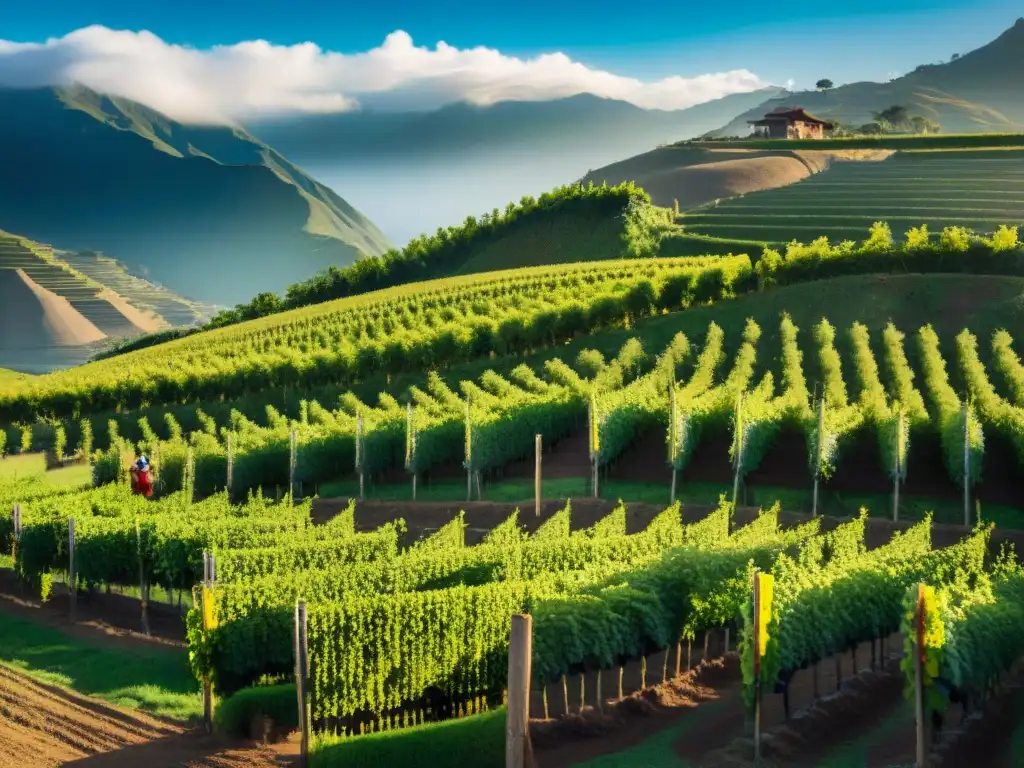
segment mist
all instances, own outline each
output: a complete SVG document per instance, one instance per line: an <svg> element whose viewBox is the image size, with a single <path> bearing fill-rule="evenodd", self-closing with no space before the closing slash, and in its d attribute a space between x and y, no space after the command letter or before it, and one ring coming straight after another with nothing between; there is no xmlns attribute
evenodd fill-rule
<svg viewBox="0 0 1024 768"><path fill-rule="evenodd" d="M398 248L422 233L434 233L438 228L461 224L468 215L478 216L517 201L526 195L537 196L556 187L579 179L591 169L621 158L621 150L610 149L602 158L591 151L579 153L544 153L523 149L462 155L457 157L419 157L390 160L378 157L370 161L334 161L319 163L308 160L302 164L316 179L325 183L374 222Z"/></svg>

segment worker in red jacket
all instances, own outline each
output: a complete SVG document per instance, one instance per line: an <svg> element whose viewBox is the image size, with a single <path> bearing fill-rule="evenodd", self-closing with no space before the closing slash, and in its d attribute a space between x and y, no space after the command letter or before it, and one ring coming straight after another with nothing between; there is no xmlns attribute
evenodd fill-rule
<svg viewBox="0 0 1024 768"><path fill-rule="evenodd" d="M152 481L148 459L143 455L131 466L131 482L133 492L147 497L151 497L153 492Z"/></svg>

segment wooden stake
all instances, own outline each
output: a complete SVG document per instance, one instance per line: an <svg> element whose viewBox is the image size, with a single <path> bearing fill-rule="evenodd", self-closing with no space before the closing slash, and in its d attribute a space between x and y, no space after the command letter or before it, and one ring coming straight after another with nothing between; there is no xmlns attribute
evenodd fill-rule
<svg viewBox="0 0 1024 768"><path fill-rule="evenodd" d="M508 711L505 723L505 768L526 768L532 764L532 753L529 740L529 685L532 678L532 662L534 662L534 618L527 613L517 613L512 616L512 630L509 640L509 669L508 684L509 688Z"/></svg>
<svg viewBox="0 0 1024 768"><path fill-rule="evenodd" d="M294 499L295 481L295 477L297 461L297 431L293 425L290 434L289 476L289 493Z"/></svg>
<svg viewBox="0 0 1024 768"><path fill-rule="evenodd" d="M308 659L308 633L306 604L303 599L296 602L294 626L294 637L296 666L295 671L300 737L300 766L308 766L310 731L309 714L306 691L309 674Z"/></svg>
<svg viewBox="0 0 1024 768"><path fill-rule="evenodd" d="M677 476L677 470L674 465L672 468L671 477L670 504L674 504L676 498Z"/></svg>
<svg viewBox="0 0 1024 768"><path fill-rule="evenodd" d="M969 435L970 413L970 404L965 402L964 411L964 526L969 528L971 526L970 517L970 449Z"/></svg>
<svg viewBox="0 0 1024 768"><path fill-rule="evenodd" d="M759 635L760 627L760 594L758 573L755 569L753 579L753 636L754 658L754 684L755 688L754 707L754 757L755 765L759 765L761 761L761 745L760 741L761 719L760 652L760 639Z"/></svg>
<svg viewBox="0 0 1024 768"><path fill-rule="evenodd" d="M916 768L926 768L928 760L925 733L926 726L925 719L923 668L923 658L924 627L923 604L924 600L922 586L918 585L917 609L915 619L915 626L916 642L913 649L914 657L915 683L916 752Z"/></svg>
<svg viewBox="0 0 1024 768"><path fill-rule="evenodd" d="M742 464L744 447L742 415L742 392L738 395L735 416L736 445L735 452L734 481L733 492L732 498L734 511L738 503L738 497L740 477L740 471Z"/></svg>
<svg viewBox="0 0 1024 768"><path fill-rule="evenodd" d="M233 480L234 452L233 454L233 436L230 432L227 436L226 453L227 466L226 471L226 489L230 499L232 490Z"/></svg>
<svg viewBox="0 0 1024 768"><path fill-rule="evenodd" d="M542 436L538 433L535 437L535 514L538 519L541 515L542 483Z"/></svg>
<svg viewBox="0 0 1024 768"><path fill-rule="evenodd" d="M74 518L69 518L68 524L69 528L69 551L68 555L69 559L68 573L69 607L69 617L71 622L76 622L77 604L77 576L75 560L75 523Z"/></svg>
<svg viewBox="0 0 1024 768"><path fill-rule="evenodd" d="M825 411L824 396L819 400L816 448L816 462L814 475L812 505L812 517L816 517L818 513L818 508L819 488L821 469L821 464L823 456L824 434L824 415Z"/></svg>
<svg viewBox="0 0 1024 768"><path fill-rule="evenodd" d="M903 429L905 416L901 407L899 415L897 426L894 465L894 484L893 507L893 518L894 522L898 522L899 516L899 497L900 479L902 471Z"/></svg>
<svg viewBox="0 0 1024 768"><path fill-rule="evenodd" d="M136 519L135 526L137 545L137 555L139 571L141 613L142 622L144 633L148 636L151 634L148 616L149 586L145 576L143 552L142 545L140 524L138 519Z"/></svg>
<svg viewBox="0 0 1024 768"><path fill-rule="evenodd" d="M359 479L359 501L365 500L365 495L364 472L363 467L364 463L363 448L363 419L361 414L358 414L356 428L355 462L355 466Z"/></svg>
<svg viewBox="0 0 1024 768"><path fill-rule="evenodd" d="M20 504L16 503L13 506L12 516L13 520L13 543L11 555L16 560L18 545L20 540L22 524L21 523L21 511Z"/></svg>

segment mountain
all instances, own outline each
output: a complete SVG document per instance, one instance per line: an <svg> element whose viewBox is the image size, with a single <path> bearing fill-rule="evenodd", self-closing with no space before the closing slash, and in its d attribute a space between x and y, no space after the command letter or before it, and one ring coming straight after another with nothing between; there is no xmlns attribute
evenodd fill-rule
<svg viewBox="0 0 1024 768"><path fill-rule="evenodd" d="M535 152L559 151L568 148L579 155L589 152L623 151L695 137L732 118L737 113L762 104L782 91L777 87L731 95L680 111L644 110L629 103L585 94L549 101L507 101L488 106L475 106L461 101L431 112L384 112L368 110L316 116L250 125L253 133L303 164L349 161L370 161L431 156L457 155L479 151L525 149Z"/></svg>
<svg viewBox="0 0 1024 768"><path fill-rule="evenodd" d="M4 183L0 185L0 227L72 252L101 252L129 266L132 272L191 298L222 305L240 302L261 291L277 291L332 264L349 265L361 254L380 255L390 246L385 236L362 213L275 151L238 128L185 126L137 103L76 87L0 90L0 161Z"/></svg>
<svg viewBox="0 0 1024 768"><path fill-rule="evenodd" d="M250 125L250 131L300 164L331 187L345 190L350 200L401 245L423 233L462 223L470 215L479 216L528 195L535 195L581 177L590 170L665 143L699 135L775 95L780 89L768 89L758 92L733 95L680 111L643 110L628 103L585 94L547 102L501 102L484 108L459 102L431 112L388 112L371 110Z"/></svg>
<svg viewBox="0 0 1024 768"><path fill-rule="evenodd" d="M1024 130L1024 92L1020 89L1024 80L1024 17L989 44L946 63L922 65L912 72L889 83L860 82L841 86L824 93L813 91L783 94L763 105L752 107L711 133L710 137L747 136L751 130L748 121L758 119L767 112L779 107L799 105L815 114L847 125L858 126L872 121L872 114L894 105L904 105L912 113L938 121L944 133L1017 132Z"/></svg>

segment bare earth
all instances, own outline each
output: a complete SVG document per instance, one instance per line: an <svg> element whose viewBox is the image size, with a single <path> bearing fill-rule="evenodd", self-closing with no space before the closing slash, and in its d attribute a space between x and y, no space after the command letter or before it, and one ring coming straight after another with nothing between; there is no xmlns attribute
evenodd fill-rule
<svg viewBox="0 0 1024 768"><path fill-rule="evenodd" d="M80 345L102 340L107 336L72 306L68 300L44 288L33 280L21 269L17 269L4 280L3 305L9 312L16 309L21 318L21 323L14 322L17 318L11 317L12 327L19 328L19 335L27 331L32 331L35 324L42 326L34 334L44 336L39 340L32 338L19 340L22 347L42 343L48 345ZM18 346L12 338L7 341L12 346Z"/></svg>
<svg viewBox="0 0 1024 768"><path fill-rule="evenodd" d="M54 686L44 685L6 667L0 668L0 765L22 768L46 768L63 765L119 768L133 766L160 768L173 766L208 767L250 766L261 768L288 764L275 748L259 746L232 747L204 734L164 722L140 713L127 711Z"/></svg>

